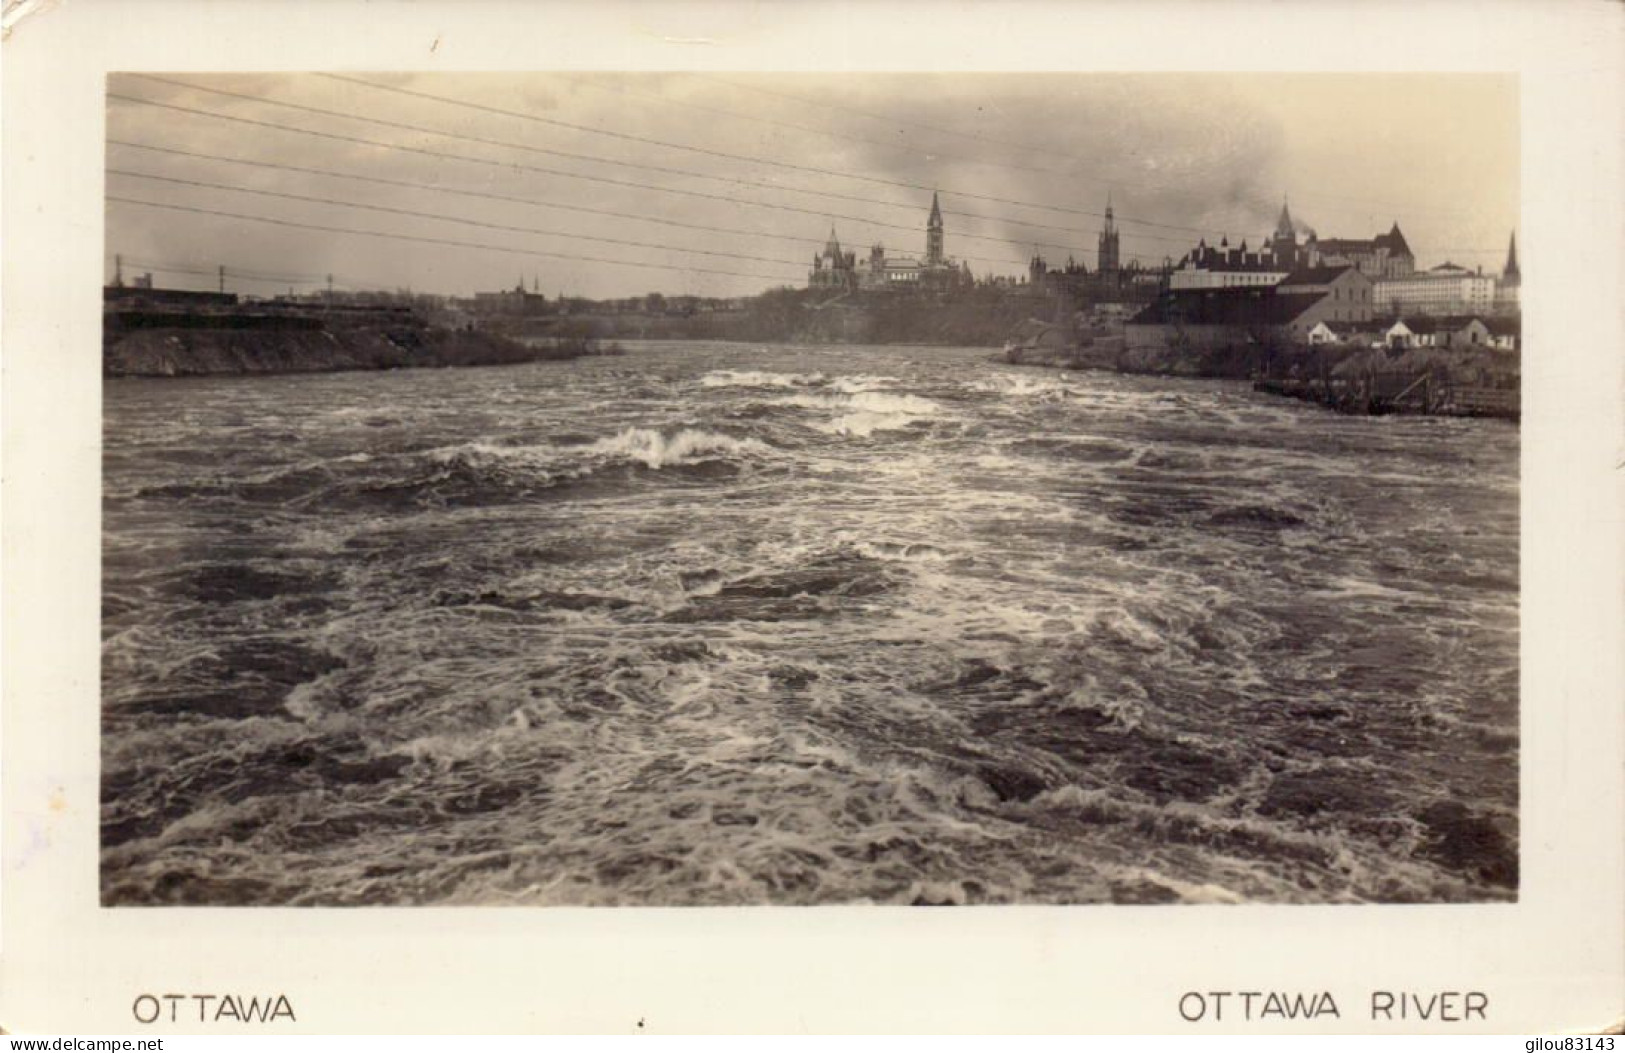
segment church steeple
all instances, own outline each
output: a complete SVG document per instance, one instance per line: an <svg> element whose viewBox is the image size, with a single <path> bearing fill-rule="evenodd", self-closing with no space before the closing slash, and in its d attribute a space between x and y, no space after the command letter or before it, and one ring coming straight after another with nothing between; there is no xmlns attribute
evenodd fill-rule
<svg viewBox="0 0 1625 1053"><path fill-rule="evenodd" d="M934 190L932 205L928 220L927 231L926 256L925 263L927 267L939 267L945 263L943 240L944 231L942 214L937 193Z"/></svg>
<svg viewBox="0 0 1625 1053"><path fill-rule="evenodd" d="M835 228L832 224L827 242L824 251L824 255L832 258L839 259L841 252Z"/></svg>
<svg viewBox="0 0 1625 1053"><path fill-rule="evenodd" d="M1296 233L1286 198L1283 195L1283 203L1274 236L1277 239L1295 239Z"/></svg>
<svg viewBox="0 0 1625 1053"><path fill-rule="evenodd" d="M1517 284L1522 280L1517 260L1515 232L1509 236L1509 246L1507 258L1503 271L1502 279L1504 283Z"/></svg>
<svg viewBox="0 0 1625 1053"><path fill-rule="evenodd" d="M1113 208L1109 190L1104 219L1104 223L1097 242L1097 272L1110 275L1118 270L1120 265L1119 246L1119 234L1115 226Z"/></svg>
<svg viewBox="0 0 1625 1053"><path fill-rule="evenodd" d="M1283 195L1283 202L1276 228L1270 239L1268 247L1274 267L1288 271L1296 270L1300 263L1299 249L1296 238L1296 232L1285 195Z"/></svg>

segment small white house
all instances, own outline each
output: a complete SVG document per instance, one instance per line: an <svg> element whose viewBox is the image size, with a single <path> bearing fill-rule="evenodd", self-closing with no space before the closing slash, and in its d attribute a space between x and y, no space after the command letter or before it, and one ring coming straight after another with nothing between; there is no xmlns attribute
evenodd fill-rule
<svg viewBox="0 0 1625 1053"><path fill-rule="evenodd" d="M1392 348L1444 347L1450 345L1450 333L1441 329L1432 318L1414 318L1408 322L1402 319L1398 320L1383 332L1383 345Z"/></svg>
<svg viewBox="0 0 1625 1053"><path fill-rule="evenodd" d="M1307 334L1307 341L1310 346L1317 346L1339 342L1339 335L1323 320L1315 325Z"/></svg>
<svg viewBox="0 0 1625 1053"><path fill-rule="evenodd" d="M1383 342L1386 346L1396 348L1405 348L1414 346L1416 334L1403 320L1397 320L1382 333Z"/></svg>

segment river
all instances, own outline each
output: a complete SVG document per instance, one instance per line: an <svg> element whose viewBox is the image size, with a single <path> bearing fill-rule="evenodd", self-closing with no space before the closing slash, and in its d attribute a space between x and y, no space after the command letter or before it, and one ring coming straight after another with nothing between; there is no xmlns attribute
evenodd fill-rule
<svg viewBox="0 0 1625 1053"><path fill-rule="evenodd" d="M1518 429L1501 421L1344 417L1228 383L1035 370L991 363L985 349L644 343L622 356L516 367L105 382L102 897L106 904L431 904L624 905L875 903L1449 902L1515 899L1518 879Z"/></svg>

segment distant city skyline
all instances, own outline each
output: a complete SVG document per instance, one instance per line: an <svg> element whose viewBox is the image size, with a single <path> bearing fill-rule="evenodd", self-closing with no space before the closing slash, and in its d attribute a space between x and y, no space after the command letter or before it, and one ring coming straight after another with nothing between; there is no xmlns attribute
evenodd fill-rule
<svg viewBox="0 0 1625 1053"><path fill-rule="evenodd" d="M1517 78L1497 75L672 74L117 74L109 77L106 278L122 254L126 277L151 269L162 286L212 289L224 264L236 291L261 295L333 285L463 295L515 286L596 299L648 294L736 297L806 282L807 268L834 226L844 247L924 257L926 211L940 193L947 256L966 261L975 275L1021 275L1035 253L1060 266L1070 256L1093 269L1108 194L1115 209L1122 265L1176 262L1202 239L1258 242L1270 232L1284 199L1301 229L1324 237L1369 238L1400 223L1423 269L1448 261L1498 271L1519 216Z"/></svg>

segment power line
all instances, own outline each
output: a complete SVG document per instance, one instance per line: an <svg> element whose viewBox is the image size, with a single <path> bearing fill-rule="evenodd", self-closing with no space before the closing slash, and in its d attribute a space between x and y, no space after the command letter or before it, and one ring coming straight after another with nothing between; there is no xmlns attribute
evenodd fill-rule
<svg viewBox="0 0 1625 1053"><path fill-rule="evenodd" d="M513 161L502 161L281 124L110 92L108 98L182 113L295 134L448 160L476 164L511 171L522 171L643 190L774 210L918 233L919 228L866 217L848 215L784 204L756 201L738 197L554 169ZM1073 246L990 235L963 233L954 236L1006 244L1024 244L1072 252L1083 251ZM1147 235L1154 240L1168 240L1188 244L1185 240ZM451 138L469 138L451 133L433 132ZM1041 227L1045 225L1010 221L1016 225ZM729 181L723 177L703 176L709 179ZM351 119L366 121L371 119L356 117ZM889 203L868 201L873 205Z"/></svg>
<svg viewBox="0 0 1625 1053"><path fill-rule="evenodd" d="M727 182L780 192L799 193L891 207L917 207L912 203L875 201L869 198L826 191L820 191L675 169L578 154L521 144L461 135L415 125L372 118L214 88L147 74L131 74L138 77L169 85L255 102L286 107L339 118L363 121L406 130L452 138L460 138L484 144L541 153L594 163L639 168L688 177ZM758 163L841 178L847 178L924 191L938 189L920 184L825 169L762 157L751 157L587 126L540 116L370 81L360 78L324 73L319 75L341 82L472 109L608 137L751 163ZM983 200L1023 207L1102 218L1102 214L1090 210L1018 200L949 189L949 193L959 197ZM949 210L948 214L985 222L1001 223L1087 235L1092 232L1076 228L954 210ZM1209 229L1142 219L1131 216L1116 216L1119 222L1202 235L1221 233L1217 228ZM1188 244L1188 239L1165 237L1135 231L1136 238ZM744 85L733 85L770 94L777 94L813 106L823 105L783 93ZM899 122L910 123L951 134L967 134L913 122ZM1377 203L1367 199L1342 197L1342 199L1370 204ZM972 135L967 137L998 143L1003 141ZM823 133L800 126L792 127L840 137L838 133ZM730 112L710 107L698 107L725 114ZM857 111L851 111L876 119L887 120ZM1075 156L1055 151L1042 151L1068 156ZM1144 259L1147 257L1130 254L1132 258ZM1005 237L990 240L1013 241ZM671 101L678 105L698 105ZM1114 184L1119 181L1100 181ZM729 114L740 118L744 115ZM733 83L720 79L725 84Z"/></svg>
<svg viewBox="0 0 1625 1053"><path fill-rule="evenodd" d="M270 272L256 269L240 268L227 264L225 268L228 274L232 274L284 281L325 280L325 276L308 273ZM143 257L124 254L123 258L126 263L140 267L167 268L173 266L198 267L207 267L209 274L214 274L221 264L204 264L193 261L154 260Z"/></svg>
<svg viewBox="0 0 1625 1053"><path fill-rule="evenodd" d="M923 148L759 116L633 90L622 86L607 86L587 77L565 75L572 81L602 91L634 96L664 104L805 132L820 136L878 146L900 152L926 152ZM933 156L968 164L1075 179L1086 179L1110 188L1132 183L1155 190L1168 190L1170 183L1150 183L1142 173L1108 175L1103 173L1040 167L968 157L931 150ZM921 123L880 116L752 86L739 85L722 79L698 74L703 79L793 100L814 108L842 110L872 119L903 125L913 124L931 130L1001 146L1054 154L1071 159L1084 160L1082 156L1023 145ZM1310 202L1330 200L1353 202L1365 207L1390 203L1342 195L1318 194L1302 198ZM1465 214L1465 210L1429 208L1422 211L1454 215ZM1113 217L1125 222L1147 222L1124 217ZM1210 233L1196 228L1183 228L1188 231Z"/></svg>
<svg viewBox="0 0 1625 1053"><path fill-rule="evenodd" d="M203 215L250 221L290 228L499 252L527 257L540 257L652 269L711 274L771 281L784 281L780 276L614 259L494 245L450 239L365 230L307 223L269 217L107 195L105 201Z"/></svg>
<svg viewBox="0 0 1625 1053"><path fill-rule="evenodd" d="M272 162L236 158L110 138L109 144L171 155L266 169L357 181L437 193L442 193L647 222L697 231L774 239L802 244L818 244L816 239L763 231L754 231L692 223L659 217L451 187ZM1026 266L1026 261L972 256L960 257L976 262Z"/></svg>
<svg viewBox="0 0 1625 1053"><path fill-rule="evenodd" d="M108 169L107 174L195 187L334 206L455 223L486 229L677 252L797 267L802 265L796 261L614 238L598 235L581 235L545 229L491 223L440 214L305 195L243 187L198 180L191 180L119 169Z"/></svg>
<svg viewBox="0 0 1625 1053"><path fill-rule="evenodd" d="M692 75L727 86L786 99L810 107L848 113L889 124L910 125L938 133L1032 153L1042 153L1074 160L1090 161L1094 159L1067 152L1004 140L917 121L911 121L826 102L817 101L789 93L733 81L712 75L697 73ZM1304 196L1307 201L1343 201L1367 207L1374 205L1393 207L1392 202L1334 194ZM1072 173L1056 173L1076 178L1090 178L1106 186L1122 186L1128 179L1108 179L1098 174L1090 177ZM1457 216L1468 214L1467 210L1443 208L1418 209L1407 206L1408 211ZM1046 168L1035 171L1054 171Z"/></svg>
<svg viewBox="0 0 1625 1053"><path fill-rule="evenodd" d="M376 211L393 211L402 214L462 223L469 225L527 233L532 233L576 239L630 245L635 247L650 248L719 257L739 259L756 262L764 262L788 266L800 266L789 261L735 253L717 252L708 250L690 249L674 246L605 238L591 238L554 231L539 230L487 224L434 214L417 213L406 210L390 210L348 202L322 198L302 198L296 195L279 195L295 200L306 200L343 207L352 207L365 208ZM348 136L342 136L305 129L296 128L206 111L192 109L135 97L112 95L129 101L212 117L220 119L276 128L292 132L367 144L384 148L405 150L440 157L449 157L455 159L505 167L511 167L507 164L458 155L445 154L437 151L428 151L417 148L406 147ZM198 86L156 77L149 77L149 79L186 88L190 90L199 90L259 102L264 102L354 120L366 121L392 127L402 127L452 138L463 138L489 145L494 145L526 150L537 150L541 149L522 144L515 144L456 135L399 123L368 118L353 114L347 114L273 100L269 100ZM791 206L776 206L761 202L742 202L735 198L724 198L717 195L709 195L693 191L675 191L671 188L657 187L598 177L584 176L579 173L554 172L544 169L534 169L571 178L583 178L615 184L626 185L663 192L675 192L727 201L731 203L741 203L813 214L812 210L795 208ZM860 217L841 217L852 221L913 231L913 228ZM253 193L264 193L237 187L229 187L216 184L195 183L194 185L205 186L217 189L234 190ZM974 257L966 257L977 262L994 262L1002 264L1014 264L1016 261ZM1009 242L1014 239L989 237L984 235L966 234L963 237ZM166 178L151 176L145 173L126 173L137 178ZM358 178L365 179L369 177L355 177L337 173L325 173L342 178ZM526 202L522 199L513 199L522 203L539 204L546 207L551 203L541 202ZM1069 246L1057 246L1052 247L1067 251L1075 251ZM579 206L553 206L589 211ZM623 218L646 219L649 217L638 217L621 214ZM1144 256L1128 254L1130 258L1145 260ZM701 178L718 179L722 177L702 175ZM534 166L512 165L519 168L534 168ZM442 100L460 105L459 100ZM1021 223L1024 221L1000 220L1006 222ZM697 173L682 173L677 174L698 175ZM368 85L392 90L379 85ZM733 233L746 233L735 231L723 231ZM370 82L358 81L357 83L367 84ZM130 144L139 148L142 144ZM1036 224L1025 224L1033 226L1043 226ZM282 166L291 169L295 166ZM554 151L540 150L545 153ZM785 188L771 187L776 190ZM581 155L565 155L575 157ZM423 184L417 184L421 189ZM499 195L484 195L495 197ZM737 180L724 180L738 182Z"/></svg>
<svg viewBox="0 0 1625 1053"><path fill-rule="evenodd" d="M1088 160L1080 155L1044 147L1014 142L915 121L906 121L890 116L876 114L852 107L810 100L793 94L752 85L743 84L720 77L694 74L702 79L708 79L727 86L791 100L811 107L849 113L889 124L910 125L942 134L986 143L1006 148L1014 148L1029 153L1038 153L1061 157L1071 160Z"/></svg>
<svg viewBox="0 0 1625 1053"><path fill-rule="evenodd" d="M724 176L572 152L534 145L440 130L423 126L224 90L146 74L132 74L137 77L172 86L309 113L507 149L511 149L589 163L636 169L780 192L797 193L880 206L913 209L919 207L914 203L881 201L868 197L792 187L729 176ZM507 167L521 168L574 178L586 178L649 189L688 193L738 203L740 199L673 190L640 184L503 162L487 162ZM108 97L250 123L266 123L205 110L195 110L170 104L110 92ZM1079 233L1075 228L1046 228ZM327 133L307 132L337 138L347 138Z"/></svg>
<svg viewBox="0 0 1625 1053"><path fill-rule="evenodd" d="M332 73L318 73L324 78L474 110L617 139L689 152L727 160L755 163L831 177L842 178L907 189L949 193L955 197L1104 219L1104 213L1058 205L1030 202L855 173L843 172L762 157L753 157L577 124L468 101ZM1208 233L1202 229L1119 216L1117 221L1192 233Z"/></svg>
<svg viewBox="0 0 1625 1053"><path fill-rule="evenodd" d="M235 271L227 267L224 273L226 280L256 282L275 285L316 285L325 284L325 279L302 278L304 279L262 277ZM217 269L207 269L172 266L164 266L148 263L132 264L152 273L197 276L214 278L221 272Z"/></svg>
<svg viewBox="0 0 1625 1053"><path fill-rule="evenodd" d="M230 265L206 265L193 262L159 261L125 255L122 262L132 267L145 269L158 273L185 274L203 276L213 278L222 272L229 279L256 281L278 284L326 284L326 275L274 273L237 267ZM346 279L340 285L359 287L365 283Z"/></svg>
<svg viewBox="0 0 1625 1053"><path fill-rule="evenodd" d="M323 282L320 278L280 276L265 276L224 266L211 267L189 266L156 263L137 259L125 259L129 265L158 273L183 274L213 277L222 273L228 277L240 280L262 281L276 283L308 284Z"/></svg>
<svg viewBox="0 0 1625 1053"><path fill-rule="evenodd" d="M335 118L372 124L412 132L477 143L483 145L535 153L591 163L639 169L690 178L697 178L768 190L778 193L796 193L886 207L916 209L919 204L910 202L878 201L874 198L822 190L814 190L746 179L734 176L721 176L669 167L575 153L527 144L444 131L430 127L323 108L225 90L148 74L129 74L135 77L171 86ZM1076 227L952 210L948 214L980 221L1000 223L1088 236L1095 232ZM108 97L191 112L201 113L233 120L249 121L250 119L193 110L175 105L110 92ZM1220 231L1115 217L1124 221L1199 234L1212 234ZM1075 213L1088 216L1100 216L1104 214L1032 203L1012 201L1017 206ZM1137 233L1137 237L1150 240L1172 241L1188 245L1188 239ZM923 191L935 189L921 185L894 183ZM734 155L719 155L738 160L752 160ZM830 175L841 174L817 169L807 169ZM445 99L453 105L464 105L459 100ZM981 197L973 194L958 194L962 197ZM385 90L394 90L381 85L370 85ZM789 207L785 206L766 206L760 202L751 202L766 207ZM985 198L992 201L1005 201L997 198Z"/></svg>
<svg viewBox="0 0 1625 1053"><path fill-rule="evenodd" d="M569 80L601 92L625 95L658 103L806 133L823 137L871 145L899 152L920 153L924 148L730 110L684 99L675 99L648 92L640 92L621 85L606 85L588 76L563 75ZM1149 184L1142 173L1107 175L994 161L931 150L933 156L966 164L1075 179L1088 179L1107 187L1119 187L1131 181L1158 190L1169 189L1169 183ZM928 129L1002 146L1011 146L1081 160L1081 156L1029 147L934 126L847 110L872 119L920 126ZM1353 203L1344 207L1352 214L1355 204L1365 208L1375 205L1391 206L1390 202L1333 194L1317 194L1301 198L1307 201L1339 201ZM791 99L816 108L841 110L845 108L751 86L754 91ZM1448 215L1467 215L1464 209L1409 209ZM708 79L731 86L744 87L721 79L699 75L703 79ZM337 78L381 88L385 86L349 78ZM1145 222L1121 216L1123 222Z"/></svg>
<svg viewBox="0 0 1625 1053"><path fill-rule="evenodd" d="M919 152L918 148L895 142L869 138L750 114L740 113L687 100L673 99L647 92L641 92L621 86L611 86L600 83L591 77L566 75L567 79L599 91L631 96L664 104L807 133L833 139L837 139L871 145L902 152ZM1074 173L1052 168L1042 168L966 157L932 151L933 156L969 164L1069 178L1075 178Z"/></svg>

